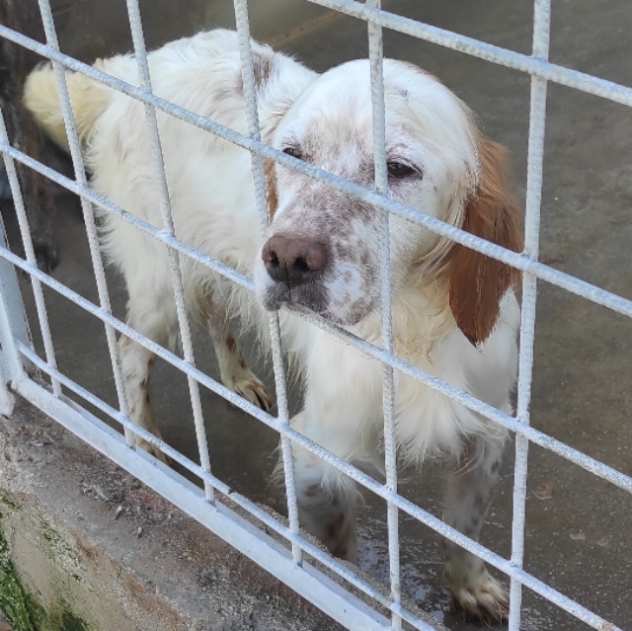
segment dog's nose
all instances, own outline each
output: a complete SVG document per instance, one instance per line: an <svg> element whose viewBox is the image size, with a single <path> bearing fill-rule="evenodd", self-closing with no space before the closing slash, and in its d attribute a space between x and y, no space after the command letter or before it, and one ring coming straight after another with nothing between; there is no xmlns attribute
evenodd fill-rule
<svg viewBox="0 0 632 631"><path fill-rule="evenodd" d="M265 244L262 251L262 259L268 273L274 281L297 285L306 282L324 270L327 264L328 255L326 246L322 242L288 233L280 233L271 237Z"/></svg>

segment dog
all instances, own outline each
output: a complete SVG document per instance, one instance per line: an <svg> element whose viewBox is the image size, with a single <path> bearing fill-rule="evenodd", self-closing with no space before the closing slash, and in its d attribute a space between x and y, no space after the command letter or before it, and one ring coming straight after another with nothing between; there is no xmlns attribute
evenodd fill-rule
<svg viewBox="0 0 632 631"><path fill-rule="evenodd" d="M380 234L383 211L271 160L265 167L270 223L266 228L259 223L249 152L159 111L158 119L177 238L255 278L256 296L189 259L181 261L187 310L208 325L223 384L267 410L273 401L239 352L229 321L237 315L244 326L256 325L266 344L266 311L279 310L284 345L304 379L304 406L291 426L347 461L379 463L382 421L382 365L293 313L292 308L306 308L366 340L380 345ZM520 318L515 272L501 263L452 242L398 216L390 216L390 243L394 345L397 356L509 413L517 369L517 333ZM521 251L520 214L507 184L504 149L481 133L469 108L435 77L408 62L383 60L389 196L513 251ZM281 151L369 188L374 182L369 60L349 61L320 75L287 56L255 41L251 42L262 139ZM400 461L413 464L441 454L452 464L448 477L444 521L470 537L477 538L500 467L506 431L414 379L396 372L396 434ZM69 90L94 189L143 219L161 228L159 179L151 159L143 104L78 74L67 73ZM155 94L240 132L248 133L237 33L214 30L169 43L148 55ZM170 348L177 342L177 321L166 247L113 214L103 215L102 248L124 277L128 291L127 324ZM355 545L353 515L358 493L353 482L309 452L294 447L295 470L301 525L322 540L333 554L352 558ZM502 618L508 604L505 591L479 558L448 542L447 583L457 603L473 616ZM131 419L158 435L147 392L151 352L123 336L118 340ZM66 141L52 68L38 67L25 83L24 102L48 135L63 147ZM131 82L137 81L137 66L132 54L95 62L100 69Z"/></svg>

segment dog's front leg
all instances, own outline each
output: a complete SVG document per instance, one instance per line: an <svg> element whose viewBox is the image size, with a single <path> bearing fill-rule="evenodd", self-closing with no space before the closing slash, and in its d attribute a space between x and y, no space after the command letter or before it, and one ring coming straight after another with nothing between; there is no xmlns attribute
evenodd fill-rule
<svg viewBox="0 0 632 631"><path fill-rule="evenodd" d="M357 350L323 332L312 332L305 364L306 385L304 410L290 421L293 428L344 461L373 463L376 455L376 440L381 424L382 369L378 362L369 361ZM354 529L354 513L360 494L355 482L335 467L294 444L295 473L301 526L321 540L332 554L351 560L355 557L356 545Z"/></svg>
<svg viewBox="0 0 632 631"><path fill-rule="evenodd" d="M294 445L293 450L300 525L320 540L333 555L349 560L353 560L356 552L356 543L354 527L354 508L359 496L359 492L354 482L333 466L325 462L309 451ZM350 453L347 437L338 432L327 431L327 423L311 418L304 411L293 418L291 422L293 429L307 436L339 457L346 459Z"/></svg>
<svg viewBox="0 0 632 631"><path fill-rule="evenodd" d="M448 475L444 521L472 539L478 540L484 518L490 503L493 489L498 481L504 443L504 439L488 440L482 437L472 440L467 450L467 456L457 469ZM507 613L507 596L503 587L488 571L482 560L454 543L447 541L448 559L445 572L448 585L457 603L470 615L483 620L503 620Z"/></svg>
<svg viewBox="0 0 632 631"><path fill-rule="evenodd" d="M220 373L220 379L224 385L264 410L269 411L272 407L272 401L263 384L252 371L247 364L240 351L235 337L231 334L226 308L218 299L207 298L207 303L204 308L209 333L214 347Z"/></svg>

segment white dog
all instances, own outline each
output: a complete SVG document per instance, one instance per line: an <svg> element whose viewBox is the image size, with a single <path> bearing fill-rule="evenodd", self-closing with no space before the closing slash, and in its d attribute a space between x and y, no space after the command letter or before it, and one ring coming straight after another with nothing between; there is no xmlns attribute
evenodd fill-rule
<svg viewBox="0 0 632 631"><path fill-rule="evenodd" d="M382 417L382 365L291 313L292 305L306 307L365 339L380 345L379 235L381 211L294 171L270 162L266 169L271 225L263 232L257 213L248 152L161 112L159 126L178 239L249 274L254 274L258 299L191 260L182 262L187 308L206 322L215 347L223 384L267 409L271 399L242 359L228 325L231 316L265 324L264 310L280 309L285 348L297 359L305 381L305 408L292 422L294 427L345 460L378 461ZM398 356L501 409L511 411L510 396L515 383L519 314L512 271L499 263L435 235L411 222L392 216L391 231L394 336ZM437 79L408 63L385 59L384 68L389 193L393 198L513 250L520 250L517 212L503 180L503 150L479 133L469 109ZM374 182L369 62L364 60L348 62L319 75L289 57L252 42L263 139L282 151L368 187ZM396 415L398 448L403 461L418 463L431 454L446 453L454 463L448 483L445 521L476 539L499 471L505 431L412 378L397 374ZM143 104L78 74L67 75L76 118L96 190L147 221L161 228L159 185L150 153ZM148 56L156 94L243 133L247 129L237 37L232 31L216 30L171 43ZM103 247L125 278L129 294L128 321L133 328L165 345L174 346L177 326L166 248L116 216L104 214ZM356 495L353 482L309 453L295 448L296 472L302 525L322 539L334 555L353 555L352 513ZM457 602L473 615L500 617L506 606L505 592L479 559L450 543L446 576ZM123 336L120 345L129 407L134 421L157 433L150 411L147 390L151 353ZM25 88L25 103L48 133L63 146L66 140L51 67L44 65L30 75ZM135 58L126 55L96 62L99 68L131 82L138 80Z"/></svg>

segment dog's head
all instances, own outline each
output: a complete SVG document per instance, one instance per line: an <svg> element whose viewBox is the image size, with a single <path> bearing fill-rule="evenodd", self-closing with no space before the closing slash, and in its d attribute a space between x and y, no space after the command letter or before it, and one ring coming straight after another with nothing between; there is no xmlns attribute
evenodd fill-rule
<svg viewBox="0 0 632 631"><path fill-rule="evenodd" d="M503 150L480 135L466 106L435 78L406 62L384 60L384 79L386 118L386 150L390 197L511 249L519 248L514 209L505 187L502 172ZM380 302L380 239L383 211L295 171L271 162L267 168L269 206L273 217L255 268L255 280L261 301L267 309L277 309L282 305L303 305L341 325L355 325L375 311ZM326 72L313 82L285 114L273 133L272 144L278 149L369 188L374 181L370 72L368 60L349 62ZM485 341L497 318L499 301L511 282L511 271L495 261L439 237L418 225L396 216L390 216L390 242L393 294L417 275L445 275L449 302L457 325L474 344Z"/></svg>

